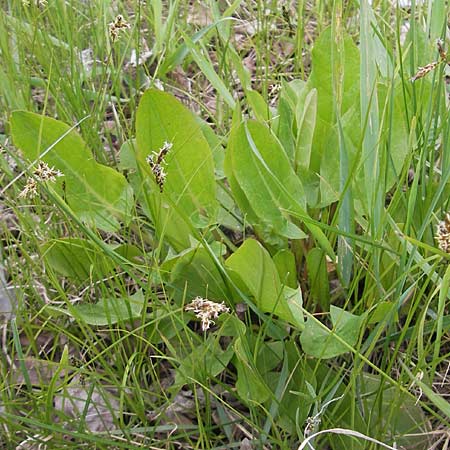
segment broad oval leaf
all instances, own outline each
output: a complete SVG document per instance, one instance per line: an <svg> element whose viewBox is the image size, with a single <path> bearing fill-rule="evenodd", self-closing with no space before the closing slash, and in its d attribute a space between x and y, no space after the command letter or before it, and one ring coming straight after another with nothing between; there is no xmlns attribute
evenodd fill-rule
<svg viewBox="0 0 450 450"><path fill-rule="evenodd" d="M72 280L82 282L90 279L96 281L111 275L118 264L104 252L99 249L95 244L88 240L77 238L62 238L48 241L40 247L45 261L46 265L62 276L68 277ZM115 245L109 247L124 258L131 260L136 257L141 256L140 250L135 246L128 244Z"/></svg>
<svg viewBox="0 0 450 450"><path fill-rule="evenodd" d="M298 210L298 205L305 208L305 198L302 185L292 168L288 157L277 139L264 124L254 121L249 121L240 125L233 130L227 147L227 163L225 167L229 179L235 181L231 184L236 199L244 213L248 213L250 218L256 215L260 222L252 225L260 225L281 236L294 239L304 238L306 235L291 221L289 215L283 210ZM247 212L246 207L252 208ZM245 200L241 201L244 195ZM236 193L236 184L238 188Z"/></svg>
<svg viewBox="0 0 450 450"><path fill-rule="evenodd" d="M316 121L317 107L317 90L313 88L305 97L304 101L298 101L295 112L297 125L297 133L295 154L294 163L294 167L297 173L299 173L299 168L309 169L310 164L312 144Z"/></svg>
<svg viewBox="0 0 450 450"><path fill-rule="evenodd" d="M349 346L355 346L358 340L361 327L365 318L365 314L358 316L352 314L332 305L330 311L330 315L333 326L333 330L328 330L319 324L317 320L309 318L306 323L305 328L301 335L300 340L303 350L309 355L317 358L326 359L338 356L349 351ZM342 342L343 340L347 345Z"/></svg>
<svg viewBox="0 0 450 450"><path fill-rule="evenodd" d="M213 155L199 123L191 112L170 94L154 89L150 89L143 95L138 108L136 126L137 158L152 181L152 196L156 198L152 205L152 215L158 230L164 228L166 221L170 221L169 203L165 201L165 196L169 196L179 211L184 213L192 222L196 226L201 227L207 225L215 220L218 208L216 197L216 190ZM144 162L146 157L162 148L165 142L173 144L164 160L167 175L162 194L154 181L149 165Z"/></svg>
<svg viewBox="0 0 450 450"><path fill-rule="evenodd" d="M219 301L223 301L229 298L228 290L225 285L221 274L208 251L202 247L198 246L194 248L188 249L166 261L162 266L162 271L168 273L170 282L169 286L173 291L174 299L181 300L186 297L190 299L197 296L206 297L211 300ZM212 248L220 256L223 250L220 246L213 245Z"/></svg>
<svg viewBox="0 0 450 450"><path fill-rule="evenodd" d="M245 286L245 290L253 297L257 306L262 312L275 314L287 321L298 326L303 325L303 318L301 312L301 301L299 297L284 289L280 280L277 269L269 254L259 242L253 239L248 239L244 243L236 252L227 259L225 264L232 272L232 276L238 280L238 285Z"/></svg>
<svg viewBox="0 0 450 450"><path fill-rule="evenodd" d="M14 111L11 117L11 129L14 145L22 150L27 159L31 161L41 160L61 171L64 175L66 200L73 211L82 221L90 225L94 225L107 231L115 231L120 226L117 219L128 221L133 203L132 190L123 175L113 169L96 162L90 150L79 134L74 130L68 132L70 127L62 122L48 117L25 111ZM50 146L54 147L43 156L41 156Z"/></svg>
<svg viewBox="0 0 450 450"><path fill-rule="evenodd" d="M75 318L81 320L90 325L102 326L109 325L124 321L140 318L145 301L142 291L138 291L133 296L122 298L103 298L94 304L78 304L72 307L68 313Z"/></svg>

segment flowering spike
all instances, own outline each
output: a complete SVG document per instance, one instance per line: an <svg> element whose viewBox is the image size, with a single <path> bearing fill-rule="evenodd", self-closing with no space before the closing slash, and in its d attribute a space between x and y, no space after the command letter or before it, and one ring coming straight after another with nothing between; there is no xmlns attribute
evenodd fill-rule
<svg viewBox="0 0 450 450"><path fill-rule="evenodd" d="M109 23L109 32L112 42L114 42L118 39L120 31L124 29L128 29L131 28L129 23L125 21L122 15L117 15L114 22Z"/></svg>
<svg viewBox="0 0 450 450"><path fill-rule="evenodd" d="M438 245L441 250L447 253L450 253L450 213L447 212L444 219L438 223L437 228L436 236L435 237L438 242Z"/></svg>
<svg viewBox="0 0 450 450"><path fill-rule="evenodd" d="M165 158L170 149L172 148L173 144L166 141L163 145L158 152L153 151L146 159L155 177L155 180L160 189L161 194L162 193L167 174L165 171L165 167L166 163Z"/></svg>
<svg viewBox="0 0 450 450"><path fill-rule="evenodd" d="M411 79L412 83L413 82L421 78L422 78L437 67L439 63L435 61L424 66L419 68L417 72Z"/></svg>
<svg viewBox="0 0 450 450"><path fill-rule="evenodd" d="M220 303L216 303L212 301L205 299L201 297L196 297L191 303L185 306L185 311L193 311L197 318L201 319L202 329L204 331L208 330L214 323L213 319L217 318L221 312L229 312L229 308L225 306L224 302Z"/></svg>

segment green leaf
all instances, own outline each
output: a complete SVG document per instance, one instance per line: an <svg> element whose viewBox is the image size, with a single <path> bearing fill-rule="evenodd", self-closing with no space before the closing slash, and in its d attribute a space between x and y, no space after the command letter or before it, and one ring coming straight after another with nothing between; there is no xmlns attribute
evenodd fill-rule
<svg viewBox="0 0 450 450"><path fill-rule="evenodd" d="M261 375L253 363L252 359L249 355L245 345L243 343L240 337L236 339L233 347L236 355L235 363L237 370L237 380L235 385L239 395L245 402L250 403L254 402L258 404L264 403L270 396L271 392L264 381Z"/></svg>
<svg viewBox="0 0 450 450"><path fill-rule="evenodd" d="M273 261L275 264L281 281L284 285L288 286L293 289L296 289L298 285L297 278L297 272L295 258L294 254L290 250L286 249L282 249L276 253L273 257Z"/></svg>
<svg viewBox="0 0 450 450"><path fill-rule="evenodd" d="M392 436L397 436L396 440L399 446L410 449L416 449L423 448L423 430L427 421L425 414L418 402L410 395L399 391L398 387L391 385L378 374L371 374L366 372L362 372L359 377L358 383L362 404L362 410L366 412L367 424L367 428L372 429L379 427ZM393 404L398 405L398 413L391 415L386 415L385 412L391 408Z"/></svg>
<svg viewBox="0 0 450 450"><path fill-rule="evenodd" d="M246 95L247 99L253 111L255 118L263 123L268 121L271 119L271 115L270 111L269 106L264 99L260 93L254 90L247 90Z"/></svg>
<svg viewBox="0 0 450 450"><path fill-rule="evenodd" d="M259 373L263 374L275 369L283 360L284 342L282 341L262 342L258 343L255 338L255 349L257 353L256 362L256 368Z"/></svg>
<svg viewBox="0 0 450 450"><path fill-rule="evenodd" d="M162 309L154 309L147 319L148 327L148 331L146 334L146 338L154 345L162 344L181 334L181 330L186 328L189 319L188 315L180 315L177 310L176 314Z"/></svg>
<svg viewBox="0 0 450 450"><path fill-rule="evenodd" d="M159 235L166 234L176 240L180 230L176 223L183 220L179 214L177 219L175 209L185 216L197 227L203 227L215 221L218 208L214 171L214 163L212 153L201 127L193 114L171 95L151 88L143 95L138 108L136 126L137 158L150 183L146 188L145 195L149 202L150 212ZM167 142L173 144L165 159L167 177L162 194L156 183L145 158L153 152L157 152ZM182 237L177 240L189 240ZM166 197L170 197L170 203ZM176 208L171 207L174 203Z"/></svg>
<svg viewBox="0 0 450 450"><path fill-rule="evenodd" d="M302 292L300 286L295 289L293 289L288 286L283 286L283 295L286 300L289 309L295 324L300 330L304 330L303 300Z"/></svg>
<svg viewBox="0 0 450 450"><path fill-rule="evenodd" d="M395 303L390 302L386 301L381 301L376 305L375 309L371 312L368 324L375 324L381 322L387 318L392 312L396 307Z"/></svg>
<svg viewBox="0 0 450 450"><path fill-rule="evenodd" d="M295 341L285 341L285 352L288 362L289 374L289 382L284 391L283 401L280 404L280 419L289 426L290 431L294 432L295 428L295 424L302 423L310 415L310 409L316 399L316 387L315 370L311 369L307 362L309 358L303 353Z"/></svg>
<svg viewBox="0 0 450 450"><path fill-rule="evenodd" d="M293 130L293 123L294 113L290 106L290 103L282 96L280 96L277 112L278 112L277 117L273 119L273 128L282 146L290 161L294 162L294 152L295 142Z"/></svg>
<svg viewBox="0 0 450 450"><path fill-rule="evenodd" d="M387 167L386 188L388 191L398 181L404 164L409 152L408 145L404 144L409 141L409 136L407 124L406 113L404 105L403 88L401 81L397 81L393 87L394 91L391 99L390 90L387 85L380 83L378 87L380 110L386 108L393 115L386 118L387 123L385 137L389 146L389 150L386 163ZM389 104L392 99L393 105Z"/></svg>
<svg viewBox="0 0 450 450"><path fill-rule="evenodd" d="M278 273L277 269L269 254L259 242L253 239L248 239L244 243L237 251L226 260L225 264L231 272L234 278L238 280L239 284L245 286L245 290L253 297L256 305L262 312L275 314L287 321L296 325L303 320L303 316L299 317L294 317L286 299Z"/></svg>
<svg viewBox="0 0 450 450"><path fill-rule="evenodd" d="M222 301L226 300L229 296L228 291L223 281L222 275L211 257L210 253L202 247L198 247L189 249L172 258L162 265L162 270L170 273L170 285L174 290L175 298L180 299L187 295L188 299L198 296L207 298L211 300ZM223 248L218 249L214 246L216 253L220 255Z"/></svg>
<svg viewBox="0 0 450 450"><path fill-rule="evenodd" d="M298 101L296 108L297 133L294 166L298 174L298 168L309 169L310 165L312 143L315 129L317 110L317 90L313 88L306 96L303 101L303 96L300 97L302 101Z"/></svg>
<svg viewBox="0 0 450 450"><path fill-rule="evenodd" d="M348 346L353 346L357 343L361 327L366 315L357 316L343 310L335 306L331 306L330 311L331 321L333 325L333 330L328 330L318 323L317 319L309 318L306 323L305 329L301 335L300 340L303 350L309 355L317 358L326 359L338 356L349 351ZM343 339L348 345L341 342ZM335 337L339 335L339 339Z"/></svg>
<svg viewBox="0 0 450 450"><path fill-rule="evenodd" d="M215 320L216 324L221 327L217 330L217 335L221 336L225 336L238 337L244 335L246 331L246 326L244 322L239 319L236 315L228 314L221 314L217 320Z"/></svg>
<svg viewBox="0 0 450 450"><path fill-rule="evenodd" d="M307 252L306 261L308 272L308 278L311 296L314 300L318 301L320 306L323 311L328 311L330 304L330 291L325 252L321 249L315 248Z"/></svg>
<svg viewBox="0 0 450 450"><path fill-rule="evenodd" d="M312 53L312 71L307 83L307 90L317 89L317 116L311 150L310 171L321 175L321 184L320 188L321 198L318 205L324 206L338 199L340 190L339 161L338 141L334 108L335 99L333 89L333 56L338 54L337 44L332 37L330 28L323 31L315 43ZM359 79L360 57L358 49L350 37L346 36L343 40L343 59L342 102L340 106L341 119L344 135L360 135L359 94ZM359 143L358 136L352 142ZM353 161L349 160L349 168Z"/></svg>
<svg viewBox="0 0 450 450"><path fill-rule="evenodd" d="M90 278L94 280L99 280L106 274L111 272L113 267L112 261L101 252L97 250L91 242L86 240L73 238L67 238L63 239L50 241L44 244L41 248L46 264L58 273L74 280L84 281Z"/></svg>
<svg viewBox="0 0 450 450"><path fill-rule="evenodd" d="M123 143L120 149L120 155L118 167L122 170L137 170L136 158L135 153L136 143L135 139L129 139Z"/></svg>
<svg viewBox="0 0 450 450"><path fill-rule="evenodd" d="M52 240L42 245L41 248L45 263L56 272L73 280L84 281L91 279L95 281L110 275L117 264L94 244L90 241L76 238L63 238L56 240ZM129 260L141 255L141 251L132 245L124 244L111 248L121 256Z"/></svg>
<svg viewBox="0 0 450 450"><path fill-rule="evenodd" d="M175 386L179 386L197 380L203 383L209 378L218 376L221 372L225 370L234 353L234 349L231 345L225 350L223 350L216 336L210 335L204 343L197 345L188 353L180 357L181 365L176 369Z"/></svg>
<svg viewBox="0 0 450 450"><path fill-rule="evenodd" d="M307 89L317 89L317 115L320 120L327 125L335 123L333 90L332 79L332 51L337 52L336 45L332 37L331 26L321 33L319 37L315 42L312 52L312 64L313 68L307 83ZM341 114L344 115L348 110L356 105L359 109L359 76L360 58L359 51L357 47L350 36L345 36L343 40L344 53L344 65L343 69L344 73L342 91L342 97ZM324 142L325 135L320 141L316 139L321 138L320 134L323 130L323 125L315 130L314 138L316 143ZM360 127L359 121L357 126Z"/></svg>
<svg viewBox="0 0 450 450"><path fill-rule="evenodd" d="M103 326L137 318L141 316L142 311L145 301L142 291L138 291L133 295L129 297L113 298L103 298L94 304L78 304L74 306L69 310L69 314L76 319L80 319L89 325Z"/></svg>
<svg viewBox="0 0 450 450"><path fill-rule="evenodd" d="M295 224L291 222L288 214L282 210L293 210L299 203L303 208L305 204L305 198L302 184L294 172L287 156L277 139L264 124L254 121L250 121L233 128L229 141L227 151L228 162L225 166L227 177L233 180L231 187L241 209L253 219L255 214L259 219L255 225L260 225L274 233L287 238L300 239L306 236ZM287 190L291 197L285 194Z"/></svg>
<svg viewBox="0 0 450 450"><path fill-rule="evenodd" d="M64 175L65 189L65 198L73 211L81 220L90 225L94 225L107 231L115 231L120 226L117 219L129 221L133 202L132 191L122 174L95 161L92 154L79 134L73 130L69 132L70 126L54 119L25 111L14 111L11 117L11 128L14 145L22 150L26 158L32 161L41 160L61 171ZM41 156L50 146L54 146L45 156ZM69 134L57 142L65 133Z"/></svg>

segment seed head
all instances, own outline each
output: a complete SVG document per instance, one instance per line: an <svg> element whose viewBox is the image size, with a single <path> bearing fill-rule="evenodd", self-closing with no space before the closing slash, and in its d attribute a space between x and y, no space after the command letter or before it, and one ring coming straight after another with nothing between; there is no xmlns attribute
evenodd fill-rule
<svg viewBox="0 0 450 450"><path fill-rule="evenodd" d="M417 72L411 79L412 82L424 77L438 66L439 62L435 61L435 62L430 63L422 67L419 67Z"/></svg>
<svg viewBox="0 0 450 450"><path fill-rule="evenodd" d="M166 141L163 146L159 150L158 152L153 151L146 159L154 175L156 182L160 189L160 192L163 192L163 189L167 175L165 171L166 162L165 158L170 149L172 148L173 144Z"/></svg>
<svg viewBox="0 0 450 450"><path fill-rule="evenodd" d="M19 193L19 197L24 198L24 197L33 198L38 194L37 190L39 182L47 182L45 181L55 182L57 177L63 176L62 172L58 170L48 166L45 162L39 161L36 167L33 172L34 177L29 177L25 186L23 190Z"/></svg>
<svg viewBox="0 0 450 450"><path fill-rule="evenodd" d="M23 198L27 197L31 199L37 196L37 181L33 178L29 177L23 189L19 194L19 198Z"/></svg>
<svg viewBox="0 0 450 450"><path fill-rule="evenodd" d="M435 237L438 242L438 245L441 250L447 253L450 253L450 213L447 212L444 219L438 223L437 228L436 236Z"/></svg>
<svg viewBox="0 0 450 450"><path fill-rule="evenodd" d="M109 32L111 40L114 42L118 39L120 31L124 29L128 29L130 28L130 24L124 20L123 16L118 14L114 21L109 24Z"/></svg>
<svg viewBox="0 0 450 450"><path fill-rule="evenodd" d="M445 51L443 47L443 41L439 39L436 42L441 60L432 62L422 67L419 67L417 72L411 79L411 83L425 76L439 65L442 63L447 63L447 56Z"/></svg>
<svg viewBox="0 0 450 450"><path fill-rule="evenodd" d="M48 166L49 165L42 161L39 161L39 162L33 173L39 180L44 181L48 181L55 182L57 177L60 177L64 175L58 170Z"/></svg>
<svg viewBox="0 0 450 450"><path fill-rule="evenodd" d="M447 56L445 51L443 47L443 41L440 39L439 38L436 42L440 56L442 62L447 62Z"/></svg>
<svg viewBox="0 0 450 450"><path fill-rule="evenodd" d="M201 319L202 329L204 331L208 330L215 322L211 319L216 319L220 313L229 312L229 308L225 306L224 302L220 303L216 303L212 301L205 299L201 297L196 297L191 303L185 306L185 311L193 311L197 318Z"/></svg>

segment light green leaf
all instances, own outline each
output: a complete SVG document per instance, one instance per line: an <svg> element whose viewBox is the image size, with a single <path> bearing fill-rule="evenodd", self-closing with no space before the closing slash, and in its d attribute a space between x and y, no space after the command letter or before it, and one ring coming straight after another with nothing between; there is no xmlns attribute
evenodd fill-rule
<svg viewBox="0 0 450 450"><path fill-rule="evenodd" d="M11 128L14 145L22 150L27 159L31 161L42 160L64 173L65 191L65 197L70 207L81 220L90 225L94 225L107 231L114 231L119 227L118 219L128 221L133 203L132 190L122 175L111 168L97 163L81 137L76 131L72 131L55 145L53 144L71 129L68 125L54 119L25 111L14 111L11 117ZM44 156L40 157L51 145L55 146Z"/></svg>
<svg viewBox="0 0 450 450"><path fill-rule="evenodd" d="M352 346L356 345L360 333L360 329L365 318L365 315L357 316L343 310L335 306L331 306L330 311L331 321L333 325L333 330L327 330L314 319L310 318L307 320L305 329L301 335L300 340L303 350L309 355L317 358L326 359L338 356L349 351L348 346ZM348 345L341 342L343 339ZM339 339L335 337L339 335Z"/></svg>
<svg viewBox="0 0 450 450"><path fill-rule="evenodd" d="M229 298L229 293L223 281L222 275L211 257L210 253L202 247L196 247L185 251L163 264L162 270L170 273L170 285L174 290L175 297L179 299L187 295L188 299L198 296L221 302ZM219 257L222 249L218 249L214 245L214 249Z"/></svg>
<svg viewBox="0 0 450 450"><path fill-rule="evenodd" d="M225 264L232 273L233 278L238 279L239 283L237 283L245 286L246 290L254 299L256 305L262 312L275 314L285 320L297 325L302 318L294 317L287 302L278 273L277 269L269 254L259 242L253 239L248 239L244 243L237 251L226 260Z"/></svg>
<svg viewBox="0 0 450 450"><path fill-rule="evenodd" d="M295 143L293 125L294 112L291 108L290 103L284 96L280 96L277 112L277 116L273 120L273 128L282 146L290 161L294 162L294 157L295 149L294 151Z"/></svg>
<svg viewBox="0 0 450 450"><path fill-rule="evenodd" d="M295 256L290 250L286 249L282 249L276 253L273 257L273 261L275 264L282 284L286 285L293 289L296 289L298 285L297 278L297 271L296 267Z"/></svg>
<svg viewBox="0 0 450 450"><path fill-rule="evenodd" d="M99 280L111 274L117 265L114 261L90 241L76 238L63 238L56 240L52 240L42 245L41 250L46 264L58 273L73 280L81 281L92 280ZM127 259L131 259L142 254L137 248L131 245L125 244L113 247L110 247L118 254Z"/></svg>
<svg viewBox="0 0 450 450"><path fill-rule="evenodd" d="M48 242L41 247L45 261L51 268L60 274L71 279L83 281L91 278L95 280L101 279L105 274L112 271L113 265L111 260L93 246L91 242L86 240L73 238L65 238L67 239L53 240Z"/></svg>
<svg viewBox="0 0 450 450"><path fill-rule="evenodd" d="M123 143L120 149L119 169L124 170L137 170L136 158L135 155L136 143L135 139L129 139Z"/></svg>
<svg viewBox="0 0 450 450"><path fill-rule="evenodd" d="M253 111L255 118L263 123L268 121L271 119L271 115L270 111L269 106L264 99L260 93L254 90L247 90L246 95L247 99Z"/></svg>
<svg viewBox="0 0 450 450"><path fill-rule="evenodd" d="M241 209L251 217L255 214L259 219L256 225L260 225L281 236L294 239L299 239L307 236L291 221L287 213L283 213L283 209L289 210L297 207L293 199L304 208L305 198L302 184L294 172L287 156L277 139L264 124L253 121L249 121L234 128L229 139L227 154L228 161L225 167L227 177L234 180L231 186L236 199ZM251 209L247 210L245 208L251 205ZM286 195L286 191L290 194L291 198ZM244 195L246 200L241 201ZM238 184L239 189L235 190Z"/></svg>
<svg viewBox="0 0 450 450"><path fill-rule="evenodd" d="M300 286L294 290L288 286L283 286L283 295L286 300L287 305L291 313L293 319L299 330L304 330L303 300L302 293Z"/></svg>
<svg viewBox="0 0 450 450"><path fill-rule="evenodd" d="M137 158L150 183L146 188L145 195L149 202L150 213L159 234L183 241L177 235L181 232L176 222L182 222L181 215L177 219L175 209L186 216L196 227L203 227L215 221L218 207L214 174L214 165L212 153L200 125L191 112L172 96L166 93L151 88L144 94L139 105L136 124ZM144 161L147 156L163 147L165 141L173 144L165 159L167 176L162 194L154 181L149 165ZM168 195L177 208L172 208L167 200Z"/></svg>
<svg viewBox="0 0 450 450"><path fill-rule="evenodd" d="M238 393L243 400L247 402L260 404L265 402L270 397L271 393L270 389L268 388L261 375L249 357L241 338L240 337L236 339L233 347L236 355L236 361L237 375L236 388Z"/></svg>
<svg viewBox="0 0 450 450"><path fill-rule="evenodd" d="M319 204L323 206L339 199L340 186L339 169L339 147L337 143L336 117L334 111L335 100L333 91L332 76L333 65L332 54L338 54L337 45L331 35L331 27L322 32L315 43L312 53L312 62L313 68L307 83L307 90L317 89L317 113L315 130L311 148L310 171L321 175L321 184L320 189L321 197ZM360 57L358 49L350 37L346 36L343 40L343 73L342 102L340 110L344 135L360 134L359 95L359 79ZM347 114L352 109L357 113ZM353 162L351 159L348 166L351 167ZM353 141L358 143L358 137Z"/></svg>
<svg viewBox="0 0 450 450"><path fill-rule="evenodd" d="M297 133L294 163L294 167L299 175L298 168L309 169L310 165L312 143L315 129L317 109L317 90L314 88L308 92L304 101L298 101L296 108Z"/></svg>

